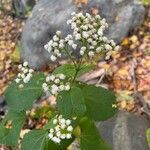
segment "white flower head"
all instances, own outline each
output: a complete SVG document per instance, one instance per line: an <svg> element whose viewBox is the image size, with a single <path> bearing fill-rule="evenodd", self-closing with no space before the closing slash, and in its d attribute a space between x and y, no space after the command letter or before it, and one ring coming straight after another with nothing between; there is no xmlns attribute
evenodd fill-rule
<svg viewBox="0 0 150 150"><path fill-rule="evenodd" d="M50 75L49 77L51 81L54 81L55 77L54 75Z"/></svg>
<svg viewBox="0 0 150 150"><path fill-rule="evenodd" d="M53 121L53 123L54 127L50 129L48 134L48 138L54 142L54 143L58 144L62 141L61 140L67 139L71 139L72 138L73 126L71 124L71 120L67 119L66 121L66 119L61 116L63 115L58 115L60 116L56 116L56 117Z"/></svg>
<svg viewBox="0 0 150 150"><path fill-rule="evenodd" d="M100 28L98 31L98 35L101 36L103 36L103 30Z"/></svg>
<svg viewBox="0 0 150 150"><path fill-rule="evenodd" d="M56 84L60 83L60 80L59 79L55 79L54 81Z"/></svg>
<svg viewBox="0 0 150 150"><path fill-rule="evenodd" d="M51 140L53 138L53 134L51 133L49 133L48 136Z"/></svg>
<svg viewBox="0 0 150 150"><path fill-rule="evenodd" d="M58 35L57 37L56 34L53 38L54 41L59 41Z"/></svg>
<svg viewBox="0 0 150 150"><path fill-rule="evenodd" d="M98 53L102 51L102 47L97 47L96 50L97 54Z"/></svg>
<svg viewBox="0 0 150 150"><path fill-rule="evenodd" d="M34 70L29 68L28 66L28 62L24 62L22 66L21 63L18 67L18 69L20 70L20 74L19 72L16 79L15 80L15 81L17 84L21 82L23 83L18 86L22 87L20 86L23 85L24 82L25 84L29 82L31 78L34 71Z"/></svg>
<svg viewBox="0 0 150 150"><path fill-rule="evenodd" d="M89 35L86 31L84 31L83 30L82 35L86 40L89 36Z"/></svg>
<svg viewBox="0 0 150 150"><path fill-rule="evenodd" d="M71 120L67 119L66 121L66 125L70 125L71 124Z"/></svg>
<svg viewBox="0 0 150 150"><path fill-rule="evenodd" d="M67 77L63 74L59 74L59 78L62 80L63 80Z"/></svg>
<svg viewBox="0 0 150 150"><path fill-rule="evenodd" d="M81 34L77 33L75 36L76 41L77 40L80 40L81 38Z"/></svg>
<svg viewBox="0 0 150 150"><path fill-rule="evenodd" d="M66 139L70 139L72 137L71 134L67 133L69 134L66 134Z"/></svg>
<svg viewBox="0 0 150 150"><path fill-rule="evenodd" d="M28 65L28 62L24 62L23 65L25 67L29 66Z"/></svg>
<svg viewBox="0 0 150 150"><path fill-rule="evenodd" d="M59 37L61 35L61 31L56 31L56 33Z"/></svg>
<svg viewBox="0 0 150 150"><path fill-rule="evenodd" d="M16 78L15 81L17 83L19 83L21 80L22 79Z"/></svg>
<svg viewBox="0 0 150 150"><path fill-rule="evenodd" d="M50 75L48 74L45 80L45 84L44 82L42 87L44 91L45 92L55 96L61 91L66 91L70 89L70 83L65 81L68 81L64 79L66 79L66 76L63 74L59 74L53 75L55 74Z"/></svg>
<svg viewBox="0 0 150 150"><path fill-rule="evenodd" d="M65 134L61 134L60 138L63 139L67 138L66 137L66 135Z"/></svg>
<svg viewBox="0 0 150 150"><path fill-rule="evenodd" d="M110 50L112 50L112 47L108 44L106 44L105 47L105 49L109 51Z"/></svg>
<svg viewBox="0 0 150 150"><path fill-rule="evenodd" d="M72 47L74 49L78 48L77 47L77 44L73 44Z"/></svg>
<svg viewBox="0 0 150 150"><path fill-rule="evenodd" d="M83 50L80 50L80 54L82 57L85 53Z"/></svg>
<svg viewBox="0 0 150 150"><path fill-rule="evenodd" d="M57 119L54 119L53 122L53 124L57 124Z"/></svg>
<svg viewBox="0 0 150 150"><path fill-rule="evenodd" d="M67 132L68 131L72 132L73 131L73 127L72 126L68 126L67 128Z"/></svg>
<svg viewBox="0 0 150 150"><path fill-rule="evenodd" d="M66 91L69 91L70 89L70 85L66 85L65 88Z"/></svg>
<svg viewBox="0 0 150 150"><path fill-rule="evenodd" d="M57 58L55 57L57 56L51 55L50 59L52 60L50 61L54 61L52 62L56 61Z"/></svg>
<svg viewBox="0 0 150 150"><path fill-rule="evenodd" d="M94 56L94 52L93 51L89 51L88 55L90 56L88 57L93 57Z"/></svg>

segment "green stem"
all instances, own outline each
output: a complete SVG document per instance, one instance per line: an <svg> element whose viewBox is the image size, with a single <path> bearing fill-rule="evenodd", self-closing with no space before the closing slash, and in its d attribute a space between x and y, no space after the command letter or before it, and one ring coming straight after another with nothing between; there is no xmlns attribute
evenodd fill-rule
<svg viewBox="0 0 150 150"><path fill-rule="evenodd" d="M74 60L70 54L68 50L69 49L64 49L66 53L69 57L71 61L72 61L75 67L76 68L77 68L76 64Z"/></svg>
<svg viewBox="0 0 150 150"><path fill-rule="evenodd" d="M80 69L82 62L82 57L79 62L79 64L77 68L76 67L76 72L72 81L73 84L77 76L79 71L80 71L81 67Z"/></svg>

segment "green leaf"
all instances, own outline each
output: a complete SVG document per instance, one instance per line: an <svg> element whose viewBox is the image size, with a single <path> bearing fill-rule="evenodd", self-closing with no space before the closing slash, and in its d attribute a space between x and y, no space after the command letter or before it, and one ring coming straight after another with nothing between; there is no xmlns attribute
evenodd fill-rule
<svg viewBox="0 0 150 150"><path fill-rule="evenodd" d="M109 145L108 146L100 136L98 131L94 123L95 122L93 122L86 118L84 118L81 122L80 126L81 128L80 144L80 146L81 150L92 150L94 148L96 150L109 150L111 149Z"/></svg>
<svg viewBox="0 0 150 150"><path fill-rule="evenodd" d="M41 150L58 150L58 145L57 145L53 142L47 138L45 138L44 144L43 147L44 145L43 149L38 149ZM28 150L28 149L27 148L27 150Z"/></svg>
<svg viewBox="0 0 150 150"><path fill-rule="evenodd" d="M42 150L67 150L67 147L71 145L70 144L74 141L74 138L68 140L66 139L62 141L61 142L59 145L57 145L47 138L46 137L44 145L44 149Z"/></svg>
<svg viewBox="0 0 150 150"><path fill-rule="evenodd" d="M28 149L33 150L44 150L44 147L50 147L50 145L46 143L45 144L46 136L47 131L43 130L34 130L30 132L25 135L22 142L21 149L22 150L30 150ZM54 144L52 142L52 148Z"/></svg>
<svg viewBox="0 0 150 150"><path fill-rule="evenodd" d="M150 147L150 128L149 128L146 133L147 137L147 139L149 147Z"/></svg>
<svg viewBox="0 0 150 150"><path fill-rule="evenodd" d="M48 122L44 127L44 129L48 129L47 130L55 127L54 123L53 125L53 120L57 117L53 117L53 118L48 121Z"/></svg>
<svg viewBox="0 0 150 150"><path fill-rule="evenodd" d="M66 64L62 65L54 70L53 72L54 74L58 74L62 73L66 75L68 77L74 77L74 76L76 72L76 70L73 64ZM80 75L84 75L83 74L88 72L94 68L94 65L88 64L84 64L82 65L81 66L81 67L78 73L77 77L82 76Z"/></svg>
<svg viewBox="0 0 150 150"><path fill-rule="evenodd" d="M12 109L16 111L26 110L31 108L33 104L33 102L39 98L42 94L42 85L44 77L44 75L40 73L36 73L38 74L33 74L33 76L29 82L29 83L26 84L25 83L23 88L18 88L18 84L17 84L14 82L10 85L6 91L5 96L8 106Z"/></svg>
<svg viewBox="0 0 150 150"><path fill-rule="evenodd" d="M116 98L114 94L110 91L101 87L96 87L92 85L84 85L83 92L86 106L87 110L87 116L90 118L95 120L96 121L105 120L111 117L115 114L117 110L116 109L112 107L112 105L115 101Z"/></svg>
<svg viewBox="0 0 150 150"><path fill-rule="evenodd" d="M67 140L66 139L61 141L61 143L59 145L55 143L48 139L47 134L48 136L48 130L34 130L30 132L25 135L22 142L21 149L22 150L30 150L28 149L33 150L66 150L67 147L73 142L74 138Z"/></svg>
<svg viewBox="0 0 150 150"><path fill-rule="evenodd" d="M58 110L65 118L69 118L83 115L86 110L86 107L84 103L84 99L83 94L80 88L76 87L73 87L69 90L71 91L64 91L59 94L57 104Z"/></svg>
<svg viewBox="0 0 150 150"><path fill-rule="evenodd" d="M61 66L56 68L53 72L53 74L61 74L62 73L68 77L72 77L70 78L74 77L74 76L76 72L76 70L73 64L63 64L65 65L61 65Z"/></svg>
<svg viewBox="0 0 150 150"><path fill-rule="evenodd" d="M18 112L10 111L6 117L6 120L5 118L3 122L0 126L0 143L3 144L7 145L8 146L16 146L18 144L18 140L20 135L20 131L25 121L25 112ZM7 121L11 121L12 122L12 126L11 130L10 128L5 128L5 123L7 123Z"/></svg>
<svg viewBox="0 0 150 150"><path fill-rule="evenodd" d="M35 112L31 117L35 119L40 119L42 117L51 118L54 111L54 108L53 108L48 105L49 106L42 106L36 109Z"/></svg>
<svg viewBox="0 0 150 150"><path fill-rule="evenodd" d="M78 73L77 77L79 77L84 74L90 71L94 68L94 65L88 64L83 64L81 67L80 71Z"/></svg>

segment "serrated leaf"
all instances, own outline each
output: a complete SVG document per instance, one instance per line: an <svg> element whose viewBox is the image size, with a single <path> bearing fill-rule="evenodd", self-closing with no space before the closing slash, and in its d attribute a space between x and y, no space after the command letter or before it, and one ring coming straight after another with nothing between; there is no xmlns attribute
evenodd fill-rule
<svg viewBox="0 0 150 150"><path fill-rule="evenodd" d="M77 77L79 77L84 74L90 71L94 68L94 65L88 64L83 64L81 67L80 71L78 73Z"/></svg>
<svg viewBox="0 0 150 150"><path fill-rule="evenodd" d="M29 83L24 84L24 87L22 88L18 88L18 84L17 84L14 82L8 87L5 93L5 96L8 106L12 109L16 111L20 111L30 109L32 106L34 101L38 99L42 94L42 85L44 77L44 75L40 73L36 73L38 74L33 74L33 76L29 82Z"/></svg>
<svg viewBox="0 0 150 150"><path fill-rule="evenodd" d="M18 141L21 129L25 121L25 112L18 112L10 111L7 116L5 120L0 126L0 143L3 144L7 145L8 146L16 146L18 143ZM5 125L6 121L10 121L12 122L11 125L12 126L10 130L10 128L6 128Z"/></svg>
<svg viewBox="0 0 150 150"><path fill-rule="evenodd" d="M25 135L23 141L22 140L21 150L30 150L28 149L33 150L64 150L73 142L74 138L68 140L66 139L61 141L60 145L56 144L49 139L48 139L47 135L48 137L48 130L34 130L30 132Z"/></svg>
<svg viewBox="0 0 150 150"><path fill-rule="evenodd" d="M80 144L80 146L81 150L92 150L94 148L96 150L109 150L111 149L109 145L108 146L100 136L98 131L94 123L95 122L93 122L86 118L84 118L84 121L83 119L80 125L82 133L81 131Z"/></svg>
<svg viewBox="0 0 150 150"><path fill-rule="evenodd" d="M95 120L96 121L105 120L111 117L116 113L116 109L112 107L112 104L115 102L116 98L114 94L110 91L101 87L96 87L93 85L84 85L83 92L84 97L87 110L87 116L90 118Z"/></svg>
<svg viewBox="0 0 150 150"><path fill-rule="evenodd" d="M53 120L57 117L53 117L55 118L50 119L46 125L45 124L44 129L50 129L55 127L54 123L53 125Z"/></svg>
<svg viewBox="0 0 150 150"><path fill-rule="evenodd" d="M48 146L50 145L45 143L46 137L46 132L48 131L42 130L34 130L30 132L25 135L22 142L21 149L22 150L30 150L28 149L33 150L44 150L44 147L50 147ZM53 147L53 142L52 145Z"/></svg>
<svg viewBox="0 0 150 150"><path fill-rule="evenodd" d="M86 110L86 107L84 103L84 99L83 94L80 88L76 87L73 87L69 90L71 91L64 91L60 93L58 98L57 105L58 110L65 118L69 118L83 115Z"/></svg>
<svg viewBox="0 0 150 150"><path fill-rule="evenodd" d="M61 65L61 66L56 68L53 72L53 74L61 74L62 73L68 77L74 77L74 76L76 72L76 70L73 64L63 64L65 65Z"/></svg>
<svg viewBox="0 0 150 150"><path fill-rule="evenodd" d="M73 78L76 73L76 70L74 65L72 64L65 64L57 68L53 71L53 74L58 74L62 73L66 75L68 77L69 77ZM80 70L78 72L77 77L82 76L80 75L84 75L83 74L88 72L94 68L94 66L90 64L83 64L82 66L81 64Z"/></svg>
<svg viewBox="0 0 150 150"><path fill-rule="evenodd" d="M58 145L57 145L47 138L45 138L45 141L43 147L44 145L43 149L38 149L41 150L58 150Z"/></svg>

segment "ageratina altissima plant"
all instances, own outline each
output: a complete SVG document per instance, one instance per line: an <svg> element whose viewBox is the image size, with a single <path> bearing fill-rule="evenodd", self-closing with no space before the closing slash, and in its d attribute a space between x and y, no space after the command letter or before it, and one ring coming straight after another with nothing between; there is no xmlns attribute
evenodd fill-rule
<svg viewBox="0 0 150 150"><path fill-rule="evenodd" d="M26 119L26 112L29 112L36 100L45 95L48 96L52 96L56 98L56 106L51 109L52 111L49 115L49 120L42 128L33 130L26 134L21 142L21 150L66 150L75 140L82 150L104 150L110 149L110 146L103 141L95 125L95 121L103 121L113 116L117 110L111 106L115 103L115 95L110 91L101 87L97 87L94 85L89 85L78 80L81 75L91 70L96 66L96 62L103 58L107 60L110 58L113 51L118 50L118 46L111 40L104 36L104 30L109 27L105 19L101 19L99 15L94 16L87 13L86 14L80 13L72 13L72 18L66 22L71 28L73 31L64 38L59 30L52 38L44 47L49 53L50 61L59 63L60 58L68 58L68 63L59 66L50 73L43 73L34 71L28 67L28 63L24 61L23 65L19 65L20 72L13 83L8 87L5 93L5 96L9 109L8 113L0 125L0 143L13 147L17 145L21 129L22 129ZM52 108L51 104L48 108Z"/></svg>

